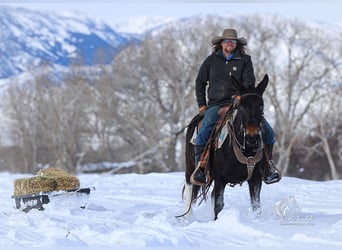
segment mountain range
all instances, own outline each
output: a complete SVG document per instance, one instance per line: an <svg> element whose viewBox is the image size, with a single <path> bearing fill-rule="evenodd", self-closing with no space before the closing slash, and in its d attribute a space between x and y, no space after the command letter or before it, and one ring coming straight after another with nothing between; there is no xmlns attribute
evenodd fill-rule
<svg viewBox="0 0 342 250"><path fill-rule="evenodd" d="M102 21L96 20L70 13L48 13L24 8L4 7L0 7L0 79L7 78L38 66L43 63L55 64L63 66L67 66L74 63L85 65L106 64L110 63L117 53L128 44L140 42L142 35L138 34L119 31Z"/></svg>

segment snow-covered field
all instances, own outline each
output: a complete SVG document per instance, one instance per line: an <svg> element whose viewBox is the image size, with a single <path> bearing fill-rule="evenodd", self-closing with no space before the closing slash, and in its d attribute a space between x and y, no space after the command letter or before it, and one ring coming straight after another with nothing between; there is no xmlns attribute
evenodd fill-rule
<svg viewBox="0 0 342 250"><path fill-rule="evenodd" d="M261 247L286 247L290 249L302 247L317 247L329 249L342 247L342 180L322 182L318 182L286 177L279 183L263 187L261 195L262 213L259 217L251 212L247 185L226 188L225 197L225 206L217 221L211 221L212 214L210 201L194 207L193 212L190 216L179 218L174 217L182 212L184 203L180 196L183 183L183 173L155 173L144 175L133 174L117 175L78 175L82 187L96 187L91 193L85 209L81 209L78 201L74 199L56 199L47 204L44 211L32 210L27 213L15 208L13 193L13 181L18 178L30 177L30 175L0 173L1 184L0 193L0 249L31 247L40 247L46 249L66 247L70 248L88 247L92 249L107 247L116 247L173 248L198 247L206 249L224 249L240 247L254 248Z"/></svg>

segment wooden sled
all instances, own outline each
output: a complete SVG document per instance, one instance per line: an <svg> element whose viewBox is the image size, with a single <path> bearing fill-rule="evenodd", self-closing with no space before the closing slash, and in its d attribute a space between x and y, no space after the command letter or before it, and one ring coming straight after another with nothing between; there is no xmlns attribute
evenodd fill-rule
<svg viewBox="0 0 342 250"><path fill-rule="evenodd" d="M91 190L95 190L94 186L89 188L82 188L70 190L66 190L47 192L42 192L35 194L13 196L11 197L15 199L15 207L24 211L24 212L28 212L32 209L44 210L44 204L48 204L49 203L51 198L53 197L62 196L77 196L75 197L79 198L82 196L89 196L91 191ZM81 206L81 208L85 208L85 206Z"/></svg>

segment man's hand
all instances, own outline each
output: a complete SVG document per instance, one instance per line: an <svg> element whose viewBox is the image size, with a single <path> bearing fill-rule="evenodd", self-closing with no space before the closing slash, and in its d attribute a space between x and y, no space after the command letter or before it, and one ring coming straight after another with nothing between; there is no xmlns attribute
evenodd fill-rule
<svg viewBox="0 0 342 250"><path fill-rule="evenodd" d="M233 108L237 108L239 104L241 97L240 95L236 95L234 98L233 103Z"/></svg>
<svg viewBox="0 0 342 250"><path fill-rule="evenodd" d="M207 109L207 106L203 105L205 106L201 106L198 111L198 112L200 116L204 116Z"/></svg>

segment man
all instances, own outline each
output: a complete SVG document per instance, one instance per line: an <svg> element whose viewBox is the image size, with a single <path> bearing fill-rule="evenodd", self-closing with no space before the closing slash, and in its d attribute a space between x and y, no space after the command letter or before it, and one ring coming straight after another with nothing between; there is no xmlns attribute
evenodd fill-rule
<svg viewBox="0 0 342 250"><path fill-rule="evenodd" d="M204 116L202 125L198 132L194 148L195 152L195 170L192 176L196 183L202 185L206 184L206 176L203 168L199 163L200 159L210 135L219 117L218 112L220 108L229 104L233 101L232 96L236 94L232 84L231 75L247 86L255 86L255 79L253 66L251 57L245 53L247 42L245 38L238 38L237 33L235 29L225 29L221 36L216 36L212 39L213 53L207 57L201 66L196 81L196 96L200 114ZM273 130L266 120L264 120L264 140L270 156L268 167L267 175L264 179L266 185L280 181L281 176L273 164L272 157L272 149L275 142Z"/></svg>

